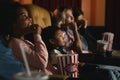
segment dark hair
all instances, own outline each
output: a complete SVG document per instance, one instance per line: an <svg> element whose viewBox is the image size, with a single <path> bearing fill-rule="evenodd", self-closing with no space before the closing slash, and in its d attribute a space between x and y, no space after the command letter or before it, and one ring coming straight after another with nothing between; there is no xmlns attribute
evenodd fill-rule
<svg viewBox="0 0 120 80"><path fill-rule="evenodd" d="M79 15L84 15L83 11L79 8L77 7L73 7L72 11L73 9L73 15L76 20Z"/></svg>
<svg viewBox="0 0 120 80"><path fill-rule="evenodd" d="M13 0L1 0L0 3L0 11L1 9L0 16L0 35L4 35L8 34L12 32L12 27L14 22L16 21L17 17L17 11L18 7L22 7L21 6L19 3L13 2L11 1Z"/></svg>
<svg viewBox="0 0 120 80"><path fill-rule="evenodd" d="M50 50L52 47L51 43L49 41L50 39L54 39L55 38L55 34L58 30L62 30L57 26L49 26L43 29L41 34L42 38L46 45L48 50Z"/></svg>

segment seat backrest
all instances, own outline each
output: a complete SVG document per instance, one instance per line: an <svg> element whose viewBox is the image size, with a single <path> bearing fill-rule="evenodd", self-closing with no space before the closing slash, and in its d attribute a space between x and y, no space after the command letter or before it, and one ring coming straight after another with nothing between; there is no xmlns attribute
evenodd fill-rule
<svg viewBox="0 0 120 80"><path fill-rule="evenodd" d="M44 8L37 5L32 4L28 4L24 6L28 9L31 19L32 18L34 24L37 24L43 28L48 27L46 26L51 26L51 19L49 11Z"/></svg>

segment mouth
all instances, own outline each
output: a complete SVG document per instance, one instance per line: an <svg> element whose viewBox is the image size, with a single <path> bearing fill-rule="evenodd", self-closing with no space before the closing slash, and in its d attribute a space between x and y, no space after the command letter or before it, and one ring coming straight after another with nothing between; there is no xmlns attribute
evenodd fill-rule
<svg viewBox="0 0 120 80"><path fill-rule="evenodd" d="M29 28L32 24L31 21L28 25Z"/></svg>

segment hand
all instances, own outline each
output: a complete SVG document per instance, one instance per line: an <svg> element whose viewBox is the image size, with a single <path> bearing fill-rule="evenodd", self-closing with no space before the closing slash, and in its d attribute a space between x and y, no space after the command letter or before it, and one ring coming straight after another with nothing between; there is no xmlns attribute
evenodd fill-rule
<svg viewBox="0 0 120 80"><path fill-rule="evenodd" d="M83 19L84 20L77 21L77 23L78 29L82 28L86 29L87 27L87 20Z"/></svg>
<svg viewBox="0 0 120 80"><path fill-rule="evenodd" d="M30 27L34 35L35 34L41 34L42 29L41 28L38 24L32 24L34 25L30 25L32 26Z"/></svg>
<svg viewBox="0 0 120 80"><path fill-rule="evenodd" d="M87 23L89 22L85 19L84 18L85 23L84 24L84 28L87 28Z"/></svg>
<svg viewBox="0 0 120 80"><path fill-rule="evenodd" d="M78 29L77 26L78 25L74 22L72 22L68 24L69 28L69 29L73 30L73 31Z"/></svg>

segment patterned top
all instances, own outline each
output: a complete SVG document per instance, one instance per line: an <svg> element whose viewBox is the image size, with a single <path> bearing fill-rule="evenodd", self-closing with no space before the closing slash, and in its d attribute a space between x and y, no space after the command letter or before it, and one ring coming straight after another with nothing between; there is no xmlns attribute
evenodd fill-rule
<svg viewBox="0 0 120 80"><path fill-rule="evenodd" d="M19 44L23 45L24 50L28 60L28 64L29 64L31 70L33 71L37 71L41 72L41 71L46 73L47 74L52 75L50 74L56 73L53 71L55 71L54 67L48 63L48 53L45 45L43 41L42 40L41 36L39 35L34 35L34 44L29 41L25 40L23 40L16 38L12 38L10 43L9 47L12 48L12 49L14 53L15 58L20 61L24 64L23 58L21 54L21 50L19 45L21 45Z"/></svg>

